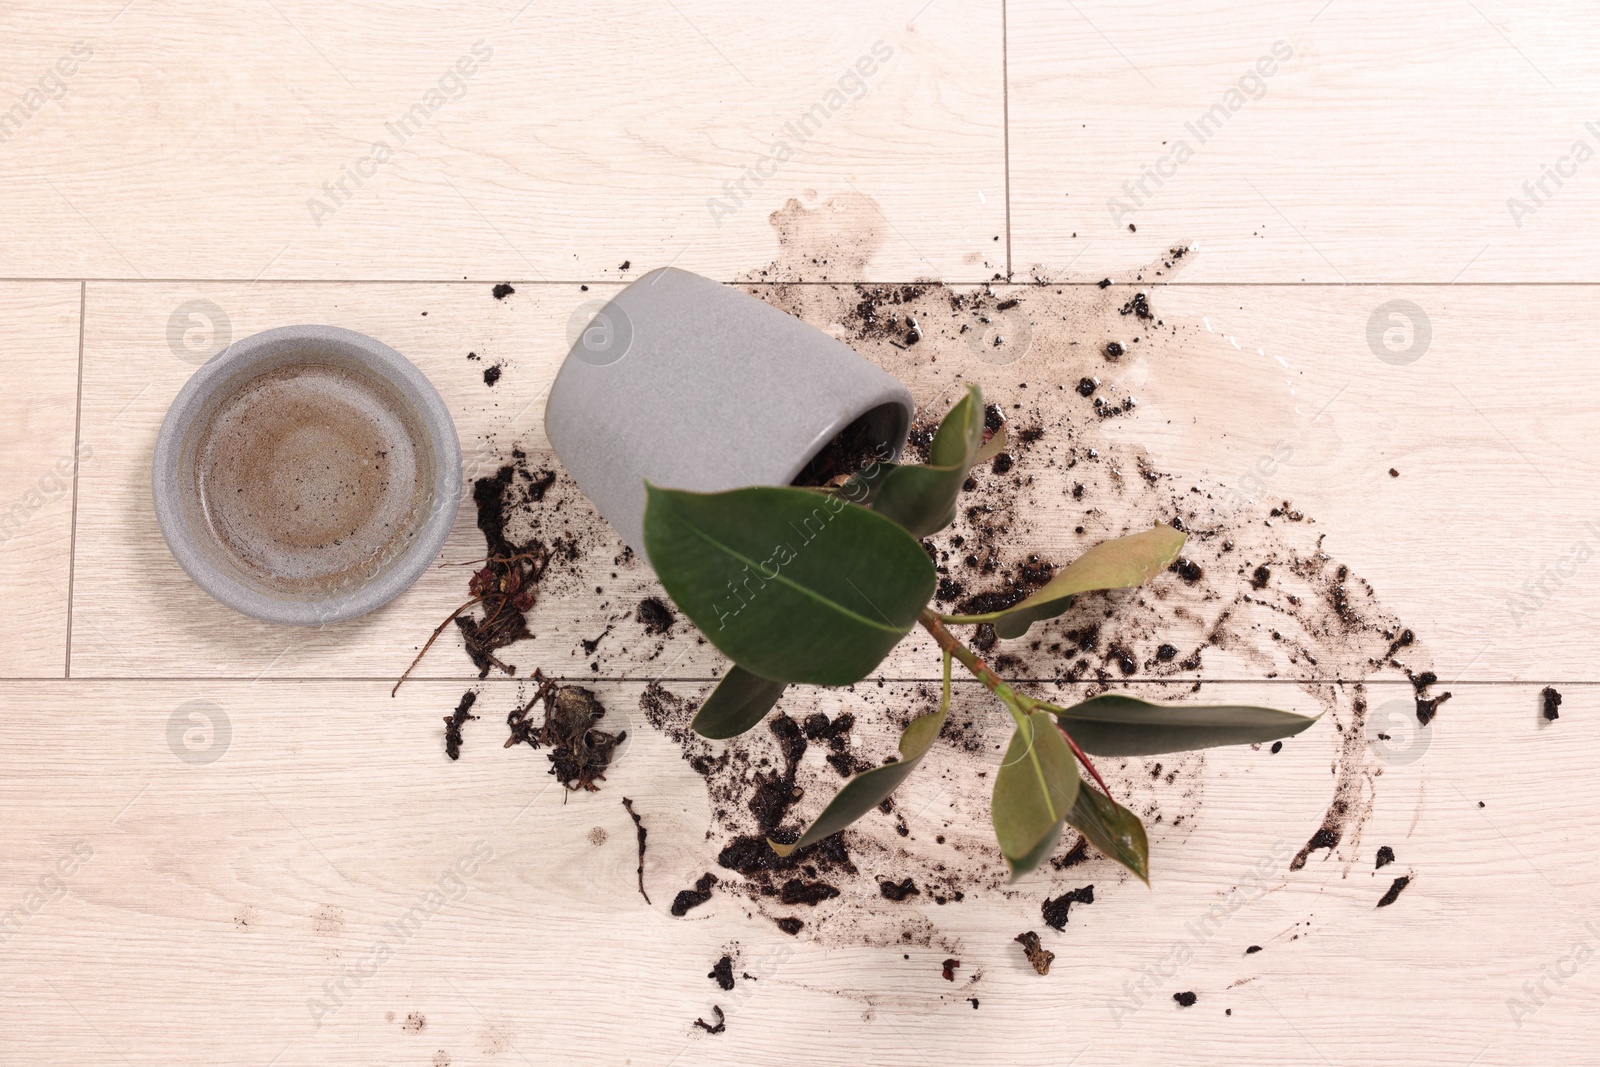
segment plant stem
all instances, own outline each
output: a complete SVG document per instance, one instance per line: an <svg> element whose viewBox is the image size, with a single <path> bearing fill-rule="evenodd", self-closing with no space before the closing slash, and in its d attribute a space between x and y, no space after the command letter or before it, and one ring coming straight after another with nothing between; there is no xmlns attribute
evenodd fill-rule
<svg viewBox="0 0 1600 1067"><path fill-rule="evenodd" d="M1091 761L1064 727L1057 720L1057 726L1069 746L1077 758L1089 771L1091 775L1101 788L1108 798L1112 795L1108 787Z"/></svg>
<svg viewBox="0 0 1600 1067"><path fill-rule="evenodd" d="M959 615L939 614L935 615L942 623L957 625L974 625L994 622L1007 613L1009 609L990 613L974 615Z"/></svg>
<svg viewBox="0 0 1600 1067"><path fill-rule="evenodd" d="M455 610L441 622L397 682L391 691L392 698L396 695L399 687L407 679L426 653L448 625L464 611L478 603L484 598L480 596L474 596Z"/></svg>
<svg viewBox="0 0 1600 1067"><path fill-rule="evenodd" d="M993 672L982 660L950 633L944 624L947 618L925 608L919 616L919 622L933 637L943 652L959 661L1017 716L1018 710L1031 711L1037 706L1054 707L1016 691ZM1109 798L1112 793L1092 762L1058 721L1057 725L1076 757Z"/></svg>

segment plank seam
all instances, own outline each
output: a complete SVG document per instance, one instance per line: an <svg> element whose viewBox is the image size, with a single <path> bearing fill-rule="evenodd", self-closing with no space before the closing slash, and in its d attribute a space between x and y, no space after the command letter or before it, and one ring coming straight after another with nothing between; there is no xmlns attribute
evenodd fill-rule
<svg viewBox="0 0 1600 1067"><path fill-rule="evenodd" d="M71 666L75 569L76 533L78 514L82 397L83 393L86 296L87 280L80 280L80 295L74 437L72 457L73 467L71 509L69 540L69 570L67 587L66 624L64 659L64 678L71 680Z"/></svg>
<svg viewBox="0 0 1600 1067"><path fill-rule="evenodd" d="M305 684L335 683L393 685L393 676L141 676L82 676L66 679L80 685L95 683L218 684L288 683ZM1204 686L1255 684L1281 686L1401 686L1415 688L1407 678L1313 679L1255 678L1143 678L1135 676L1119 680L1121 685ZM635 677L584 674L569 676L548 675L549 680L563 684L710 684L721 680L713 676ZM1489 687L1600 686L1600 680L1551 679L1527 680L1503 679L1457 680L1439 687ZM412 675L406 682L457 685L469 688L493 684L528 683L528 678L508 677L486 678ZM941 684L941 677L889 677L865 679L860 685L879 682L898 685ZM0 679L0 686L64 681L58 676L20 676ZM1009 678L1009 684L1049 686L1059 681L1052 678ZM1102 684L1092 679L1073 682L1061 681L1062 686L1094 686ZM981 685L976 679L952 678L952 684Z"/></svg>
<svg viewBox="0 0 1600 1067"><path fill-rule="evenodd" d="M497 276L469 280L437 278L257 278L235 277L213 278L56 277L0 276L2 284L47 284L74 283L168 285L388 285L478 286L494 284L497 277L518 287L625 286L638 279L605 278L530 280ZM1134 279L1113 283L1144 288L1283 288L1287 289L1368 288L1591 288L1600 286L1600 280L1526 280L1461 282L1393 279L1330 281L1202 281ZM766 288L804 286L898 286L926 284L927 278L892 280L839 279L824 281L792 280L751 281L743 278L728 278L723 283L748 288ZM1021 287L1098 288L1098 281L1055 280L1006 283ZM945 279L946 285L975 287L994 283L993 278Z"/></svg>
<svg viewBox="0 0 1600 1067"><path fill-rule="evenodd" d="M1006 241L1006 278L1009 283L1013 276L1012 247L1011 185L1011 165L1009 147L1009 70L1008 47L1008 21L1007 0L1001 0L1002 32L1002 87L1004 186Z"/></svg>

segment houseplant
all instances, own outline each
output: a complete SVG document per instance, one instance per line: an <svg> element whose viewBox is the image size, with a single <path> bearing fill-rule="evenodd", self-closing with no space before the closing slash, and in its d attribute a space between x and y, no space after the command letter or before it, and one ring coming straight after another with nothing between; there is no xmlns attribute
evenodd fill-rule
<svg viewBox="0 0 1600 1067"><path fill-rule="evenodd" d="M950 524L969 469L1001 451L1004 427L985 442L983 397L972 386L941 421L923 465L874 460L838 484L820 487L756 486L705 493L647 483L642 530L646 554L670 597L733 664L696 714L694 730L711 739L732 738L759 723L790 684L846 686L866 678L905 635L920 624L942 650L943 695L937 710L911 721L899 740L899 759L854 775L795 842L769 842L783 856L836 832L876 806L910 775L938 737L949 707L952 664L957 661L988 689L1012 717L1015 730L996 776L991 807L996 837L1014 878L1031 870L1047 857L1067 824L1102 851L1148 882L1148 841L1138 817L1114 799L1090 756L1136 756L1277 739L1299 733L1316 719L1274 709L1246 706L1164 706L1110 693L1065 708L1021 692L1001 679L949 630L953 626L989 624L1001 638L1021 637L1033 624L1064 613L1077 593L1140 586L1175 561L1186 536L1164 525L1095 545L1018 604L982 615L944 615L928 607L936 586L935 567L920 541Z"/></svg>

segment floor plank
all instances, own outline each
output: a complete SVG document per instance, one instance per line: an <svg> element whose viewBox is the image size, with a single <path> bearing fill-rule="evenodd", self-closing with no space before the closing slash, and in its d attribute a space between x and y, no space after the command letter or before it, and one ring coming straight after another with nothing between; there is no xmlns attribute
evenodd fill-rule
<svg viewBox="0 0 1600 1067"><path fill-rule="evenodd" d="M457 1065L513 1056L583 1063L603 1030L610 1061L778 1062L801 1046L817 1064L858 1063L861 1046L889 1065L992 1058L996 1033L1028 1034L1006 1056L1019 1064L1134 1063L1195 1046L1218 1058L1268 1055L1273 1062L1383 1064L1399 1057L1444 1062L1582 1061L1589 972L1561 982L1518 1027L1506 1003L1584 939L1585 894L1600 858L1586 824L1597 689L1572 690L1557 723L1540 722L1532 687L1472 687L1421 749L1380 767L1374 813L1354 853L1287 873L1281 860L1319 820L1339 739L1326 721L1276 755L1246 748L1213 751L1196 781L1156 791L1195 791L1184 826L1153 826L1154 887L1121 882L1101 860L1066 872L1098 889L1059 934L1038 925L1043 876L941 908L925 898L904 904L945 939L904 952L784 936L728 894L678 919L666 914L673 892L715 861L705 788L661 734L643 729L599 792L562 798L537 752L501 749L493 719L468 724L461 761L443 758L439 714L459 690L447 683L423 683L393 701L373 683L69 682L8 685L4 715L13 741L0 756L0 879L6 888L8 981L0 992L0 1033L12 1055L29 1062L195 1062L231 1063L426 1062L440 1049ZM1010 938L1034 927L1061 956L1049 977L1033 975ZM636 846L620 796L633 796L650 829L645 906L635 887ZM702 973L733 944L748 979L724 995ZM641 685L601 682L596 691L625 719ZM1260 700L1267 686L1206 686L1205 699ZM1569 802L1554 808L1520 782L1563 780ZM726 1034L704 1035L691 1026L717 1003L729 1018ZM842 897L807 914L849 916L867 903ZM35 707L67 710L49 732L30 730ZM228 1042L193 1021L222 1011L230 1018ZM1413 879L1391 907L1374 908L1397 875ZM432 889L441 897L425 920L403 918ZM888 819L864 823L861 833L897 842ZM954 986L938 976L946 954L963 960ZM1405 683L1372 689L1374 703L1406 696ZM956 752L950 764L970 775L984 759ZM1394 865L1372 870L1378 845L1394 849ZM1173 993L1195 991L1196 1007L1176 1009ZM341 1004L323 990L346 977Z"/></svg>
<svg viewBox="0 0 1600 1067"><path fill-rule="evenodd" d="M278 0L257 7L72 0L0 9L0 168L10 219L0 290L0 599L0 1045L8 1062L79 1064L569 1063L1108 1064L1153 1062L1584 1064L1594 1060L1594 724L1600 720L1592 398L1600 394L1593 302L1594 11L1574 5L1309 2L1288 6L904 2L776 8L697 0L634 8L508 0L452 11ZM1204 582L1165 573L1143 591L1098 599L987 654L1031 691L1066 703L1113 685L1153 700L1261 703L1324 715L1285 745L1100 763L1112 786L1150 825L1154 879L1148 891L1098 856L1006 885L991 835L988 778L1009 726L979 685L958 681L946 736L894 799L851 831L858 872L791 937L774 927L772 900L728 884L682 918L672 898L716 864L775 737L761 730L724 747L752 778L713 796L658 713L666 692L683 718L724 666L684 620L651 635L634 613L659 588L564 480L537 520L585 549L544 585L513 677L477 681L450 633L396 697L389 686L461 593L483 541L465 505L436 568L384 610L337 627L285 631L214 604L171 561L151 512L148 469L161 417L193 368L232 339L287 322L333 322L385 339L424 369L455 414L470 478L492 472L516 444L550 465L541 405L576 324L622 283L668 263L734 282L850 343L911 387L926 420L970 382L1042 439L973 477L976 505L938 545L945 578L980 593L1034 552L1060 563L1102 537L1181 517ZM600 792L566 794L546 772L546 752L501 745L534 668L591 686L625 740ZM861 686L789 691L780 712L854 714L851 753L886 758L904 719L932 699L933 647L914 634ZM813 743L793 815L814 815L841 778ZM468 690L479 693L457 762L443 755L443 718ZM1005 529L991 572L956 551L996 514ZM1041 925L1043 899L1093 883L1060 933ZM1032 928L1058 956L1048 978L1033 974L1012 938ZM903 301L890 328L864 330L858 307L876 289ZM1450 699L1422 726L1412 674L1428 669ZM927 891L895 904L876 885L910 870ZM1246 91L1217 131L1189 131L1236 86ZM642 875L626 795L651 831ZM731 992L705 974L723 952L737 958ZM1185 138L1193 157L1144 177ZM1540 716L1547 684L1565 697L1554 722ZM1282 41L1271 75L1240 83ZM1310 848L1338 811L1336 844Z"/></svg>
<svg viewBox="0 0 1600 1067"><path fill-rule="evenodd" d="M624 264L669 263L727 279L774 258L769 215L789 201L861 192L904 234L866 261L837 264L832 277L943 275L981 281L1004 267L1004 139L999 6L900 2L873 10L838 2L800 10L721 2L654 6L596 20L592 5L503 2L452 13L368 3L331 7L288 1L244 12L193 2L166 7L122 0L75 0L42 19L20 7L0 16L0 32L9 40L6 88L21 96L64 61L73 71L12 136L0 165L19 233L4 270L8 276L155 278L615 279L641 273Z"/></svg>
<svg viewBox="0 0 1600 1067"><path fill-rule="evenodd" d="M7 607L0 615L0 677L60 677L66 670L74 479L80 463L90 466L96 460L91 448L75 453L78 371L80 286L62 283L0 283L0 359L6 366L4 389L0 389L0 574L0 599Z"/></svg>
<svg viewBox="0 0 1600 1067"><path fill-rule="evenodd" d="M1018 362L1000 365L978 359L956 316L927 317L927 340L907 351L881 337L855 341L860 350L906 380L921 403L946 403L957 377L1047 416L1087 402L1070 389L1086 373L1139 400L1132 414L1089 427L1103 441L1146 450L1182 491L1192 484L1269 524L1268 509L1288 500L1315 520L1304 536L1373 584L1380 603L1423 636L1443 680L1594 680L1593 555L1600 541L1585 413L1562 398L1600 391L1588 322L1595 316L1581 289L1535 289L1543 314L1526 319L1529 289L1483 286L1431 289L1172 287L1150 290L1158 328L1120 314L1135 289L1013 289L1005 321L1036 342ZM153 443L166 407L200 356L167 334L174 314L208 300L233 338L284 322L327 322L361 330L393 344L425 369L452 407L473 475L492 471L518 443L548 462L540 412L574 312L614 289L530 285L497 302L486 285L286 285L189 286L95 283L90 286L82 439L97 452L82 481L73 675L108 677L398 677L432 627L463 599L464 572L446 564L478 558L483 543L465 507L437 567L393 604L368 618L317 631L257 624L211 602L174 564L155 524L147 486ZM658 588L574 492L563 504L587 551L549 583L532 619L538 641L519 648L523 660L564 676L711 678L722 660L680 626L666 642L646 635L635 606ZM1067 499L1071 478L1044 453L1019 453L1018 476L1038 483L1017 493L1037 511L1006 538L1007 552L1064 561L1094 541L1162 516ZM836 331L856 292L848 286L758 291ZM1330 677L1336 667L1255 666L1221 652L1207 653L1201 676L1244 679L1274 668L1295 677ZM1383 345L1391 300L1410 300L1429 327L1398 355ZM936 660L927 641L913 638L884 665L887 677L930 677ZM451 635L422 666L422 676L471 678ZM1099 357L1100 340L1122 337L1131 354L1114 365ZM1507 351L1549 352L1551 362L1506 366ZM480 380L484 365L504 361L507 369L492 390ZM1261 458L1288 455L1263 477ZM582 648L608 631L597 656Z"/></svg>
<svg viewBox="0 0 1600 1067"><path fill-rule="evenodd" d="M1008 2L1011 209L1014 268L1021 279L1038 268L1048 277L1125 277L1159 248L1193 242L1207 253L1192 275L1196 280L1238 282L1600 281L1600 263L1586 238L1600 218L1600 194L1589 170L1600 143L1592 102L1596 85L1587 45L1597 28L1592 7L1524 3L1391 5L1343 0L1245 7L1217 0L1186 6L1179 18L1161 4Z"/></svg>

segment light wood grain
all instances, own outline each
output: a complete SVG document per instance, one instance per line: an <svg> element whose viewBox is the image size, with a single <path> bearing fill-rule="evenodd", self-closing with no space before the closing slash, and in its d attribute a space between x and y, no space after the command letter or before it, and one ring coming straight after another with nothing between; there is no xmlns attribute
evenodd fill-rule
<svg viewBox="0 0 1600 1067"><path fill-rule="evenodd" d="M81 710L46 733L16 735L0 757L4 906L11 908L76 844L92 853L8 939L0 1034L16 1062L138 1062L242 1064L425 1063L441 1048L456 1062L737 1063L806 1060L822 1064L928 1062L1147 1063L1151 1048L1192 1047L1211 1062L1264 1057L1280 1063L1517 1062L1581 1062L1594 975L1582 969L1517 1029L1505 1002L1587 933L1587 892L1600 860L1585 814L1596 801L1585 766L1597 736L1595 688L1572 691L1557 724L1538 725L1533 688L1476 685L1460 695L1420 759L1385 769L1358 863L1319 862L1287 875L1272 853L1298 844L1321 815L1336 736L1326 722L1276 755L1244 748L1207 756L1197 816L1182 827L1154 826L1154 888L1119 881L1102 860L1070 872L1098 890L1059 935L1038 925L1041 893L1031 882L948 906L910 902L956 944L898 951L823 946L747 919L738 898L723 895L679 920L665 914L673 892L713 863L705 791L668 742L646 728L628 748L602 792L562 798L534 752L502 749L493 719L469 724L461 761L444 759L438 717L458 688L426 682L391 703L380 684L261 682L12 685L10 700L42 708L66 700ZM348 967L363 967L391 925L481 841L491 852L456 895L318 1027L306 1003ZM1266 859L1265 891L1200 936L1202 917ZM634 889L635 842L619 797L633 796L651 831L645 878L653 908ZM730 941L756 980L723 995L703 975ZM1060 955L1050 977L1033 975L1010 937L1034 927ZM719 1002L730 1015L726 1034L705 1036L690 1026ZM1263 700L1272 686L1206 687L1203 698ZM604 683L597 692L624 715L641 686ZM1568 783L1557 809L1524 784L1530 775ZM1124 988L1150 967L1169 970L1138 1005ZM1373 907L1398 873L1414 879L1393 907ZM1371 856L1380 843L1394 848L1397 863L1374 873ZM938 976L945 954L963 960L955 986ZM874 820L862 832L894 839L888 820ZM1166 956L1188 943L1194 959L1179 968ZM1170 997L1191 989L1197 1006L1179 1011ZM1374 701L1404 695L1405 685L1374 688ZM817 910L843 913L861 905L847 897ZM420 1034L402 1026L411 1011L427 1018Z"/></svg>
<svg viewBox="0 0 1600 1067"><path fill-rule="evenodd" d="M0 10L0 177L8 202L0 307L0 509L81 448L78 506L55 489L0 551L0 1060L24 1064L748 1064L1591 1063L1596 1036L1595 788L1597 527L1593 438L1597 187L1589 160L1517 227L1505 202L1592 132L1594 12L1577 5L1322 2L1288 6L1003 3L766 7L697 0L639 7L505 2L471 8L76 0ZM1307 668L1253 648L1208 650L1197 681L1128 679L1142 696L1336 709L1282 749L1216 749L1175 786L1138 761L1110 771L1115 789L1172 803L1152 829L1154 887L1132 886L1103 859L939 907L925 896L904 906L938 932L925 946L891 948L868 881L820 907L798 940L727 892L681 919L666 910L722 845L703 783L637 706L650 679L692 700L722 666L681 620L666 640L647 637L632 611L657 586L576 497L563 505L591 551L544 589L515 679L478 685L447 643L393 700L388 683L452 606L483 543L465 507L435 570L381 612L335 628L289 631L250 622L209 601L171 560L150 511L149 458L167 404L219 340L297 321L345 325L388 341L426 371L455 414L470 476L488 472L515 443L550 462L539 416L577 308L668 262L729 281L835 283L750 290L802 314L904 379L929 410L968 380L1030 417L1066 411L1080 374L1140 403L1092 434L1255 516L1284 499L1417 635L1452 697L1426 731L1414 726L1412 685L1389 673L1360 690L1316 679L1369 668L1344 655ZM857 280L1000 281L1081 283L1000 288L1019 303L999 327L1037 342L1013 365L990 363L943 317L911 351L850 336L845 309ZM601 793L562 796L539 753L499 746L532 667L589 682L630 738ZM865 857L924 847L933 828L984 841L983 755L940 745L905 789L909 837L875 814L860 825ZM857 711L867 753L891 752L893 727L878 710L913 706L936 658L914 635L857 691L792 691L784 711ZM1281 38L1295 55L1135 212L1115 221L1107 205ZM1020 471L1052 494L1010 538L1061 560L1136 516L1063 504L1058 472L1023 454ZM309 208L480 42L493 53L320 226ZM491 851L447 902L330 1013L329 990L480 842ZM1360 729L1357 829L1295 873L1283 861L1324 819L1350 728ZM819 100L828 121L719 222L707 208ZM1115 366L1095 358L1100 342L1134 333L1118 308L1142 287L1162 323ZM1396 299L1421 308L1432 338L1414 361L1380 343ZM1098 892L1059 935L1040 925L1040 899L1078 875ZM441 719L470 684L483 694L458 763L443 757ZM829 89L880 39L893 49L855 100L827 109ZM1030 971L1012 937L1032 928L1059 954L1050 977ZM1194 930L1262 869L1266 886L1209 937ZM644 904L626 795L651 828ZM735 945L743 980L725 995L704 974ZM1554 724L1539 718L1539 689L1554 682L1566 697ZM728 1013L726 1033L696 1031L715 1003ZM492 390L469 350L506 365ZM1373 906L1398 875L1413 879L1392 907ZM1287 445L1293 456L1256 481L1260 459ZM994 709L965 682L957 706ZM1193 243L1176 272L1161 256Z"/></svg>
<svg viewBox="0 0 1600 1067"><path fill-rule="evenodd" d="M1008 2L1012 246L1014 269L1097 277L1128 274L1162 246L1194 241L1208 254L1192 273L1193 280L1283 282L1595 281L1600 265L1589 238L1600 216L1600 126L1593 105L1596 77L1588 48L1596 29L1590 7L1520 3L1396 5L1342 0L1251 7L1217 1L1186 6L1178 18L1167 4ZM1568 159L1533 199L1522 189L1572 153L1574 142L1584 142L1587 162ZM1240 94L1203 130L1201 119L1232 90ZM1513 196L1536 209L1518 220L1507 206ZM1274 45L1292 58L1277 62Z"/></svg>
<svg viewBox="0 0 1600 1067"><path fill-rule="evenodd" d="M1020 401L1091 374L1140 398L1134 414L1093 431L1146 448L1180 485L1248 499L1257 517L1285 499L1314 517L1328 552L1374 583L1381 603L1419 631L1443 679L1593 680L1592 597L1599 588L1600 512L1589 488L1597 470L1586 442L1589 410L1566 399L1600 394L1591 303L1580 289L1537 289L1541 315L1527 319L1528 289L1481 286L1430 289L1318 287L1287 290L1170 286L1151 291L1163 328L1116 365L1099 358L1097 337L1125 336L1127 288L1109 289L1081 312L1082 346L1046 345L1060 330L1041 319L1037 351L1006 367L976 359L965 335L933 331L911 357L880 339L857 345L907 381L922 405L937 399L960 374L1002 401ZM471 474L490 472L519 443L553 465L542 429L543 398L564 355L570 314L615 288L531 285L498 302L484 285L296 285L192 286L91 283L85 351L83 439L96 453L82 480L73 675L109 677L398 677L433 626L461 602L467 574L454 564L482 555L469 501L436 568L390 606L364 619L320 630L284 629L243 618L209 599L172 561L153 517L147 473L160 418L192 367L172 351L166 327L172 311L202 297L225 311L233 337L286 322L326 322L364 331L392 343L426 370L453 409ZM710 678L723 662L713 648L695 643L683 623L666 643L648 637L633 616L639 600L660 590L646 566L617 560L623 547L578 496L568 506L587 552L549 584L532 617L537 640L517 648L522 666L567 676ZM1008 550L1064 561L1119 527L1072 536L1081 516L1060 493L1007 537ZM1412 299L1429 319L1432 341L1413 364L1388 364L1369 346L1368 323L1393 299ZM930 678L937 660L928 640L915 635L883 665L886 677ZM424 661L421 676L472 678L453 633ZM1245 678L1259 671L1220 652L1206 658L1203 677ZM1016 288L1017 316L1044 315L1049 295ZM1291 458L1260 479L1257 462L1288 447ZM480 380L485 360L507 364L492 390ZM1022 472L1045 480L1061 476L1024 455ZM579 647L611 628L598 659ZM1332 677L1332 665L1300 676Z"/></svg>
<svg viewBox="0 0 1600 1067"><path fill-rule="evenodd" d="M0 677L61 677L66 666L73 485L78 465L74 448L78 362L79 286L58 283L0 285L0 358L5 368L0 398L0 579Z"/></svg>
<svg viewBox="0 0 1600 1067"><path fill-rule="evenodd" d="M834 277L941 274L981 281L1004 268L1005 185L1000 13L997 5L845 5L788 8L728 3L631 6L598 18L592 4L503 2L455 11L367 3L334 8L285 0L245 13L195 1L172 5L81 0L40 15L16 7L0 17L8 48L4 96L26 93L81 39L93 53L6 145L0 160L15 226L28 235L3 268L8 276L223 278L617 278L637 275L621 264L667 263L726 278L771 261L777 251L767 217L791 198L810 200L860 188L906 236ZM785 131L820 102L811 128ZM412 127L399 124L415 105L426 108ZM395 154L379 164L378 141ZM762 160L756 185L744 174Z"/></svg>

